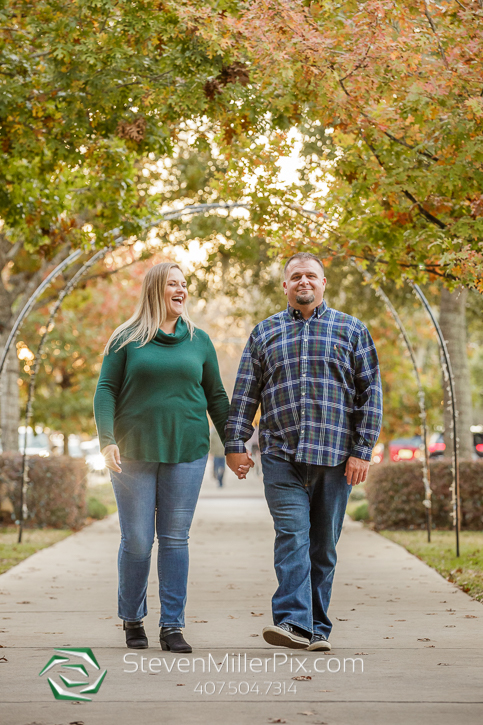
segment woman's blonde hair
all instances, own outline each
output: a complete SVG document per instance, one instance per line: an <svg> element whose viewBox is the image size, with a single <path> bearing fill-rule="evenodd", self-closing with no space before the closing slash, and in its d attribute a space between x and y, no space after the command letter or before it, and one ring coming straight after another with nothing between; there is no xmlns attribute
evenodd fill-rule
<svg viewBox="0 0 483 725"><path fill-rule="evenodd" d="M177 263L164 262L153 266L146 274L143 281L140 299L134 313L128 320L117 327L110 337L103 353L108 355L111 345L122 336L122 341L117 350L131 342L139 342L141 348L154 338L158 330L165 321L167 316L165 301L165 292L169 275L171 269L176 268L182 271ZM191 336L193 338L194 326L185 307L182 317L187 325Z"/></svg>

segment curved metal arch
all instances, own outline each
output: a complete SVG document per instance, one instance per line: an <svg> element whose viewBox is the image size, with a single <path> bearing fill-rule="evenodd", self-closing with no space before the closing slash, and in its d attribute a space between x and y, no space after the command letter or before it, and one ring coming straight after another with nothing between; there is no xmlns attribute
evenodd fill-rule
<svg viewBox="0 0 483 725"><path fill-rule="evenodd" d="M458 442L456 424L457 415L455 390L454 389L454 376L450 358L446 343L440 326L426 297L418 285L410 280L407 281L421 301L427 312L436 331L441 354L443 374L445 380L448 384L448 390L452 412L452 430L451 430L453 446L452 455L452 483L451 487L453 514L453 524L455 529L456 545L456 557L460 556L459 534L460 528L460 502L459 469Z"/></svg>
<svg viewBox="0 0 483 725"><path fill-rule="evenodd" d="M453 458L453 515L456 532L456 555L459 556L459 485L456 428L456 413L451 365L445 342L438 324L434 317L427 301L419 287L408 280L422 301L427 310L436 329L447 369L447 373L450 383L450 394L453 413L453 439L454 443ZM81 254L82 250L76 250L54 270L48 276L29 299L10 334L0 364L0 386L1 384L1 375L7 354L18 329L40 295L60 272ZM163 221L173 220L187 214L195 214L214 209L223 209L228 211L234 208L249 208L248 203L221 204L213 203L211 204L189 205L177 210L163 212L161 217L145 225L146 230L153 228ZM427 473L424 477L426 496L425 502L428 512L430 509L430 497L428 502L427 494L429 488L429 468L426 456L427 452L426 415L424 404L424 399L421 395L421 387L419 397L421 411L424 411L423 423L425 431L425 464L427 468ZM409 340L401 327L402 323L386 294L381 291L389 303L391 312L407 344ZM67 284L61 301L75 287L80 275L74 285ZM420 384L419 374L415 365L415 358L408 346L417 377L419 388ZM114 247L119 246L126 238L117 238ZM317 214L314 210L301 209L304 213ZM113 247L111 245L99 251L105 253ZM78 271L83 272L85 265ZM25 484L22 480L22 491ZM78 272L71 281L77 277ZM58 310L59 304L54 313Z"/></svg>
<svg viewBox="0 0 483 725"><path fill-rule="evenodd" d="M53 321L64 299L76 286L87 270L108 253L121 245L126 241L126 237L117 237L114 242L98 251L88 260L84 264L60 292L58 298L51 311L45 332L42 336L34 358L33 370L29 383L28 397L25 416L25 427L24 450L22 461L22 479L20 497L20 510L18 543L22 541L23 524L28 514L26 495L29 468L28 463L29 457L26 452L27 444L28 427L31 417L36 379L44 346L48 336L53 328ZM22 323L31 311L36 301L60 273L82 255L83 250L76 250L58 265L42 282L33 293L20 313L6 343L3 355L0 364L0 395L1 393L1 375L8 352ZM201 205L189 205L176 210L164 212L163 216L146 224L146 231L157 226L163 221L173 220L189 214L196 214L215 209L220 209L229 211L234 208L248 208L247 204L243 203L225 204L214 203Z"/></svg>
<svg viewBox="0 0 483 725"><path fill-rule="evenodd" d="M425 495L423 503L426 509L426 517L428 542L431 542L432 516L432 492L430 482L429 451L428 446L427 417L425 402L425 395L419 372L413 347L410 341L405 327L394 306L388 296L378 284L373 282L373 278L371 274L362 268L355 260L351 260L354 265L363 276L373 287L377 296L381 298L394 320L406 345L412 364L418 388L418 400L420 411L421 427L423 435L424 455L422 460L423 472L423 480Z"/></svg>
<svg viewBox="0 0 483 725"><path fill-rule="evenodd" d="M28 396L25 415L25 426L24 449L22 460L22 480L20 494L20 516L18 522L19 526L18 543L21 543L24 522L28 515L27 501L26 496L28 482L29 464L29 456L27 453L27 444L28 428L31 419L36 379L40 364L41 358L47 337L53 328L53 321L65 297L75 288L82 277L88 270L92 266L109 252L113 247L105 247L88 259L61 291L50 313L48 321L34 357L33 368L29 383Z"/></svg>

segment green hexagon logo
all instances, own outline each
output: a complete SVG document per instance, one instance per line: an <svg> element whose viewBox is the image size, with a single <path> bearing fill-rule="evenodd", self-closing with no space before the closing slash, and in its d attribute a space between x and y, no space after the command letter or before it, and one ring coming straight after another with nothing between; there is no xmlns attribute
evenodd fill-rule
<svg viewBox="0 0 483 725"><path fill-rule="evenodd" d="M41 671L38 676L42 676L48 672L54 673L54 668L58 668L57 674L62 684L50 677L47 680L55 698L59 700L84 701L91 701L92 697L87 696L98 692L106 675L107 669L98 675L101 669L91 648L55 648L55 653ZM91 676L90 671L96 679L91 683Z"/></svg>

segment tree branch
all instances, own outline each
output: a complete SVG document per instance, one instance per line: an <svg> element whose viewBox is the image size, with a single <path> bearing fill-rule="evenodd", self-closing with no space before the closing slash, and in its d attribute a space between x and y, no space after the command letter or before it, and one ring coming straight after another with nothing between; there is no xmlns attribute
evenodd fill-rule
<svg viewBox="0 0 483 725"><path fill-rule="evenodd" d="M408 143L403 139L398 138L386 130L380 128L380 126L369 115L359 108L361 115L365 118L376 128L393 141L411 150L415 150L419 154L433 161L438 161L440 158L426 151L417 149L416 147ZM339 83L347 97L353 100L353 98L344 86L343 81L345 79L339 79Z"/></svg>
<svg viewBox="0 0 483 725"><path fill-rule="evenodd" d="M424 0L424 9L425 7L424 13L427 19L432 30L436 37L440 54L444 64L447 69L449 69L449 67L439 36L435 25L429 12L429 9L426 0Z"/></svg>

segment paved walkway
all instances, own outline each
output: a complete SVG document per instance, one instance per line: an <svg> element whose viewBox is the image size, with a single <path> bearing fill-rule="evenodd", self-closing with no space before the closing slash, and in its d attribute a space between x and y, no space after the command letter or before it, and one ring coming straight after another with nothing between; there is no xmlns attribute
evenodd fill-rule
<svg viewBox="0 0 483 725"><path fill-rule="evenodd" d="M209 475L204 485L191 535L191 562L186 634L196 651L185 659L161 652L157 640L157 599L155 571L151 575L149 597L153 610L145 621L151 647L143 652L126 651L116 609L116 556L119 534L116 515L95 524L48 549L39 552L0 577L0 720L3 725L89 725L166 724L211 725L231 723L253 725L269 723L347 725L354 722L375 725L480 724L483 720L483 608L400 547L348 520L339 543L339 560L331 609L334 625L331 656L270 648L261 638L261 628L271 622L270 597L276 585L272 565L273 530L259 482L254 478L243 486L229 477L227 488L219 493ZM92 702L73 703L54 700L46 677L59 681L60 665L39 678L39 672L59 647L91 647L102 670L107 668L106 678Z"/></svg>

